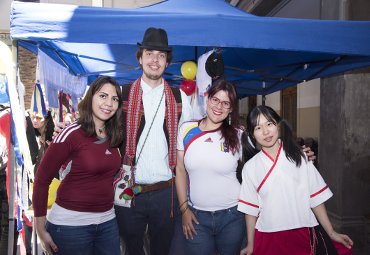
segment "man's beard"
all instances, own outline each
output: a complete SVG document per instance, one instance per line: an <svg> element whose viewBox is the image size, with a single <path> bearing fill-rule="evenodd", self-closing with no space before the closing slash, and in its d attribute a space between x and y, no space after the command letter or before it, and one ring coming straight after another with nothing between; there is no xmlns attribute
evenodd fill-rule
<svg viewBox="0 0 370 255"><path fill-rule="evenodd" d="M151 80L157 80L161 79L162 76L160 75L147 75L147 77Z"/></svg>
<svg viewBox="0 0 370 255"><path fill-rule="evenodd" d="M162 78L163 73L159 75L154 74L150 74L144 71L145 76L149 79L152 80L156 81Z"/></svg>

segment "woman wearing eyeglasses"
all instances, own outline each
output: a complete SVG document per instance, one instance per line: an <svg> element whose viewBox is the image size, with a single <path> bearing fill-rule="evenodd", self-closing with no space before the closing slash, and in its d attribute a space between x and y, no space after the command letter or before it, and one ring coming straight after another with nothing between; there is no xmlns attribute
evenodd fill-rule
<svg viewBox="0 0 370 255"><path fill-rule="evenodd" d="M185 250L186 254L212 254L216 251L220 254L239 254L245 231L245 220L243 214L237 211L237 207L240 189L240 185L236 177L236 172L238 161L241 156L240 140L241 130L238 123L238 102L234 87L229 81L219 80L213 84L208 93L206 113L207 117L199 121L187 122L180 127L178 138L178 148L176 175L176 186L182 218L182 226L186 241Z"/></svg>

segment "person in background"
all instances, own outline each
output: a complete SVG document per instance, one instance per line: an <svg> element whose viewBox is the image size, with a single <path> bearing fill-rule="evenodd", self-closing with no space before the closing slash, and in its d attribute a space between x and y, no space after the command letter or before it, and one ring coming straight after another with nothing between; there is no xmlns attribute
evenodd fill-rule
<svg viewBox="0 0 370 255"><path fill-rule="evenodd" d="M46 116L42 116L41 114L37 113L33 113L31 114L31 118L33 126L35 129L35 133L38 138L39 136L40 143L44 143L45 141L49 141L49 144L52 140L52 136L54 128L54 122L52 117L52 113L49 109Z"/></svg>
<svg viewBox="0 0 370 255"><path fill-rule="evenodd" d="M241 151L240 138L242 130L239 124L238 101L233 84L225 80L219 79L209 88L206 109L207 117L198 121L192 121L184 123L179 130L177 151L176 185L182 220L183 232L186 238L185 253L195 255L230 254L238 254L241 248L243 239L245 235L245 223L244 214L237 210L240 188L236 173L238 162L241 157Z"/></svg>
<svg viewBox="0 0 370 255"><path fill-rule="evenodd" d="M26 127L26 133L27 141L29 145L29 149L32 163L34 165L36 162L39 148L39 144L36 137L36 134L32 119L33 115L29 110L25 112L26 119L25 123Z"/></svg>
<svg viewBox="0 0 370 255"><path fill-rule="evenodd" d="M66 128L53 140L45 154L37 171L35 178L33 198L33 204L35 220L34 224L45 254L61 254L65 255L88 254L100 254L119 255L120 251L118 227L113 206L113 200L114 190L112 185L113 179L120 167L121 157L118 148L122 141L123 132L121 122L122 95L120 87L114 79L109 77L98 77L90 86L84 98L78 106L80 114L79 120ZM50 183L63 164L72 160L70 173L63 179L58 189L56 201L47 215L47 196Z"/></svg>
<svg viewBox="0 0 370 255"><path fill-rule="evenodd" d="M51 142L52 142L53 133L55 125L52 116L50 109L45 117L38 113L32 113L31 116L32 124L34 128L36 137L38 138L39 147L35 164L35 174L36 172L38 167L44 154L45 154L46 150Z"/></svg>
<svg viewBox="0 0 370 255"><path fill-rule="evenodd" d="M333 195L328 186L312 163L308 161L294 139L290 125L271 108L267 106L257 106L247 115L247 127L243 142L244 151L247 161L242 170L243 179L238 210L246 214L248 246L239 253L242 254L279 254L283 255L306 254L352 254L351 249L353 242L347 235L337 233L333 228L326 211L324 203ZM260 151L256 149L258 144Z"/></svg>

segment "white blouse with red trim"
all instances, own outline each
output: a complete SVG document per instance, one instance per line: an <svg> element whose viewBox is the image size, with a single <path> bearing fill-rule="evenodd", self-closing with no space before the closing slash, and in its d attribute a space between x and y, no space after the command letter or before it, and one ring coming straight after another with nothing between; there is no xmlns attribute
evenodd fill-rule
<svg viewBox="0 0 370 255"><path fill-rule="evenodd" d="M242 173L243 179L238 206L238 210L244 213L258 217L256 227L260 232L273 232L299 228L304 227L311 227L319 225L311 209L323 203L330 198L333 194L330 190L318 171L311 162L307 162L303 159L301 166L297 167L294 163L288 160L283 149L280 147L276 160L265 152L261 151L245 164Z"/></svg>

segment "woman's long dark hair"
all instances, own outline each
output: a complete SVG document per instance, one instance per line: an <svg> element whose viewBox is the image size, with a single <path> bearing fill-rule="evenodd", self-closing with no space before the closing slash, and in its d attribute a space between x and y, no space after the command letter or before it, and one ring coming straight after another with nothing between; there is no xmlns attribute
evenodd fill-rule
<svg viewBox="0 0 370 255"><path fill-rule="evenodd" d="M224 79L220 79L215 81L208 91L208 98L213 97L217 92L221 91L225 91L228 95L230 101L232 113L231 111L230 115L231 119L231 124L229 124L229 118L226 118L223 122L220 129L223 138L228 145L234 155L239 150L240 144L238 134L238 129L240 128L239 123L238 105L238 101L234 85L230 82Z"/></svg>
<svg viewBox="0 0 370 255"><path fill-rule="evenodd" d="M257 144L256 140L253 135L255 127L258 125L260 115L262 115L269 121L273 123L280 128L280 138L283 144L283 148L287 156L288 160L295 163L297 167L301 165L302 157L305 158L304 154L294 139L292 130L288 122L280 117L271 107L261 105L256 107L250 111L247 117L247 123L246 132L243 133L242 139L243 153L245 161L246 161L253 157L258 151L256 148ZM249 136L250 141L251 142L247 141Z"/></svg>
<svg viewBox="0 0 370 255"><path fill-rule="evenodd" d="M122 111L122 94L121 89L115 79L111 77L105 76L101 76L96 79L90 86L86 94L83 99L78 106L80 117L77 122L82 128L89 136L97 136L95 126L93 119L92 102L93 96L106 84L110 84L114 86L119 100L118 108L115 114L110 119L105 122L105 131L111 147L118 147L122 143L123 135Z"/></svg>

